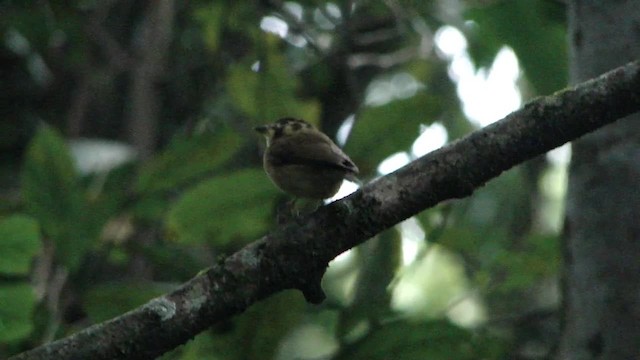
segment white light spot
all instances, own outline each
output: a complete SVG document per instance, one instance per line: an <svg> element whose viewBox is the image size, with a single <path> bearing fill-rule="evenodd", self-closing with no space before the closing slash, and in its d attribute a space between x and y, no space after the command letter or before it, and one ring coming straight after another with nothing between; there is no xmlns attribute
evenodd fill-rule
<svg viewBox="0 0 640 360"><path fill-rule="evenodd" d="M319 9L315 9L313 15L314 20L319 27L325 30L333 30L335 27L333 21L326 16L324 12L323 12Z"/></svg>
<svg viewBox="0 0 640 360"><path fill-rule="evenodd" d="M282 38L285 38L288 32L288 24L284 21L276 17L272 16L266 16L261 19L260 27L263 31L273 33L277 35Z"/></svg>
<svg viewBox="0 0 640 360"><path fill-rule="evenodd" d="M422 89L426 86L418 81L410 73L402 72L382 79L374 80L369 86L366 91L365 104L371 106L380 106L396 99L404 99L409 98L415 95L417 91Z"/></svg>
<svg viewBox="0 0 640 360"><path fill-rule="evenodd" d="M293 16L298 21L302 21L303 15L303 8L299 3L295 2L285 2L284 5L285 10L287 10L289 14Z"/></svg>
<svg viewBox="0 0 640 360"><path fill-rule="evenodd" d="M460 76L458 83L458 94L463 103L463 110L470 120L481 126L486 126L500 119L521 106L521 97L516 83L519 76L519 67L517 58L512 50L504 46L498 53L488 73L482 70L478 71L474 76Z"/></svg>
<svg viewBox="0 0 640 360"><path fill-rule="evenodd" d="M331 261L333 262L331 263L338 264L344 263L350 261L353 257L353 252L351 249L342 253L336 257Z"/></svg>
<svg viewBox="0 0 640 360"><path fill-rule="evenodd" d="M409 155L405 152L398 152L388 157L380 163L377 170L381 175L385 175L390 173L404 166L410 162Z"/></svg>
<svg viewBox="0 0 640 360"><path fill-rule="evenodd" d="M418 221L414 218L409 218L401 223L399 226L402 240L402 251L403 263L405 266L410 264L415 261L420 250L424 247L425 241L425 233Z"/></svg>
<svg viewBox="0 0 640 360"><path fill-rule="evenodd" d="M339 190L334 196L330 198L325 200L325 203L329 203L343 198L358 190L359 186L355 183L347 180L344 180Z"/></svg>
<svg viewBox="0 0 640 360"><path fill-rule="evenodd" d="M251 70L254 72L259 72L261 64L260 61L255 61L251 66Z"/></svg>
<svg viewBox="0 0 640 360"><path fill-rule="evenodd" d="M336 140L339 146L344 146L352 129L355 120L355 116L352 114L347 117L338 130L336 136Z"/></svg>
<svg viewBox="0 0 640 360"><path fill-rule="evenodd" d="M435 41L438 48L446 57L451 58L455 57L463 52L467 50L467 43L466 39L462 33L457 28L450 26L444 26L437 30L435 37Z"/></svg>
<svg viewBox="0 0 640 360"><path fill-rule="evenodd" d="M39 85L44 86L49 83L53 80L53 76L50 70L44 60L39 54L35 53L27 57L27 66L29 71L33 78Z"/></svg>
<svg viewBox="0 0 640 360"><path fill-rule="evenodd" d="M559 166L566 166L570 162L571 156L571 144L566 144L548 152L546 156L549 161L553 164Z"/></svg>
<svg viewBox="0 0 640 360"><path fill-rule="evenodd" d="M369 86L366 92L365 104L371 106L380 106L385 104L389 102L393 99L393 87L388 81L378 80L374 80Z"/></svg>
<svg viewBox="0 0 640 360"><path fill-rule="evenodd" d="M289 330L280 342L276 354L273 358L278 360L291 359L328 359L333 357L339 348L339 345L334 335L328 331L325 327L317 325L305 324Z"/></svg>
<svg viewBox="0 0 640 360"><path fill-rule="evenodd" d="M126 144L114 141L101 139L75 139L69 141L70 152L75 161L76 167L81 174L86 174L106 172L136 158L135 150L130 146Z"/></svg>
<svg viewBox="0 0 640 360"><path fill-rule="evenodd" d="M286 41L290 43L292 45L301 48L307 45L307 41L303 36L295 34L290 34L286 37Z"/></svg>
<svg viewBox="0 0 640 360"><path fill-rule="evenodd" d="M413 76L406 72L402 72L394 75L391 79L390 82L393 89L393 93L397 99L402 99L409 98L415 95L418 90L424 88L424 85L416 80Z"/></svg>
<svg viewBox="0 0 640 360"><path fill-rule="evenodd" d="M5 45L10 49L16 54L22 56L28 56L31 52L31 47L28 39L24 36L18 31L13 28L9 28L6 32L4 37Z"/></svg>
<svg viewBox="0 0 640 360"><path fill-rule="evenodd" d="M419 243L416 241L403 238L402 241L402 251L403 265L408 265L415 261L417 257L419 248Z"/></svg>
<svg viewBox="0 0 640 360"><path fill-rule="evenodd" d="M454 300L448 312L448 315L451 321L462 327L469 328L480 326L485 322L487 317L485 307L483 306L480 298L474 294L465 294L461 300Z"/></svg>
<svg viewBox="0 0 640 360"><path fill-rule="evenodd" d="M435 122L429 126L423 127L420 135L413 144L412 149L412 153L417 157L422 156L445 145L448 139L447 131L441 123Z"/></svg>
<svg viewBox="0 0 640 360"><path fill-rule="evenodd" d="M341 18L342 16L340 8L334 3L332 2L330 2L326 4L326 12L331 16L335 18Z"/></svg>
<svg viewBox="0 0 640 360"><path fill-rule="evenodd" d="M480 126L485 126L498 120L520 107L522 102L517 83L520 73L518 60L511 48L503 47L498 53L490 69L475 69L467 51L467 42L462 33L454 27L444 26L437 31L435 40L439 50L451 61L449 68L449 74L453 81L457 82L458 95L462 102L465 115L473 122Z"/></svg>

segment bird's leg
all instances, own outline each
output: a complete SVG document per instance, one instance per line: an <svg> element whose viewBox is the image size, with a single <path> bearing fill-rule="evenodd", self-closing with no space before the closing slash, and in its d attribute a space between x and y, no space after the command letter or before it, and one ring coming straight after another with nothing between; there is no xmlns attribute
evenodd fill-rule
<svg viewBox="0 0 640 360"><path fill-rule="evenodd" d="M293 198L293 199L286 202L279 206L277 210L276 219L278 224L281 225L289 221L293 218L297 217L299 215L295 208L295 205L297 198Z"/></svg>
<svg viewBox="0 0 640 360"><path fill-rule="evenodd" d="M277 210L277 223L280 225L292 220L299 220L304 216L312 213L318 209L322 204L322 200L316 200L293 198L280 206Z"/></svg>
<svg viewBox="0 0 640 360"><path fill-rule="evenodd" d="M312 199L302 199L296 203L294 208L292 211L298 219L299 218L305 215L309 215L315 211L323 204L322 200Z"/></svg>

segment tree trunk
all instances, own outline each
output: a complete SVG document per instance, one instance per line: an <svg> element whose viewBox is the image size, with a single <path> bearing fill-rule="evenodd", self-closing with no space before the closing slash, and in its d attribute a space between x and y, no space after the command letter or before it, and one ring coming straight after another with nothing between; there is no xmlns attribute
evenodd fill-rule
<svg viewBox="0 0 640 360"><path fill-rule="evenodd" d="M143 161L150 158L154 152L158 135L158 118L160 117L161 97L158 89L158 85L164 74L165 65L167 54L172 37L173 26L175 18L175 5L173 0L156 0L149 2L146 17L141 26L138 34L139 40L132 45L137 62L132 74L132 80L130 92L131 102L131 109L129 113L129 137L138 154L139 160Z"/></svg>
<svg viewBox="0 0 640 360"><path fill-rule="evenodd" d="M564 247L565 253L563 326L558 355L558 359L640 359L640 114L637 113L588 135L573 143L573 158L571 163L567 201ZM640 56L640 3L636 0L607 1L571 0L569 6L569 21L571 82L578 83Z"/></svg>

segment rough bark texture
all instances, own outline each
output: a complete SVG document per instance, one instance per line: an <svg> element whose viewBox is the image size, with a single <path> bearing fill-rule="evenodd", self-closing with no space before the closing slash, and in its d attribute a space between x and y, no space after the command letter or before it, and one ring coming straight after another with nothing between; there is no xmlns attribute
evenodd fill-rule
<svg viewBox="0 0 640 360"><path fill-rule="evenodd" d="M496 123L416 160L395 172L371 182L357 192L342 200L322 207L312 214L282 226L207 270L171 293L153 300L139 308L107 322L93 326L72 336L18 355L14 359L151 359L183 343L211 325L243 311L257 301L284 289L293 288L301 290L309 302L318 303L325 298L319 283L329 261L344 251L362 243L372 236L425 209L445 200L468 196L478 187L508 169L640 109L640 62L635 62L597 79L550 97L540 98Z"/></svg>
<svg viewBox="0 0 640 360"><path fill-rule="evenodd" d="M636 113L615 124L588 135L573 144L573 158L571 164L566 216L563 332L559 355L559 359L640 359L640 135L640 114ZM640 56L640 3L636 0L613 1L572 0L569 11L572 82L577 83Z"/></svg>

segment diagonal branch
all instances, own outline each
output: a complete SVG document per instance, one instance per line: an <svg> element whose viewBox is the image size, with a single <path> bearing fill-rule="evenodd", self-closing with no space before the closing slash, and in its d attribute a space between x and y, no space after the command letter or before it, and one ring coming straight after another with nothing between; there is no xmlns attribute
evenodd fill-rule
<svg viewBox="0 0 640 360"><path fill-rule="evenodd" d="M187 282L177 289L117 318L91 327L69 337L18 355L12 359L145 359L154 358L183 343L211 325L241 312L254 303L284 289L297 288L303 292L308 301L316 304L325 298L319 284L328 262L336 256L401 221L444 200L469 196L474 190L507 169L632 113L640 110L640 62L636 61L578 86L547 97L538 98L500 121L416 160L395 172L371 182L349 197L321 208L311 215L280 227Z"/></svg>

